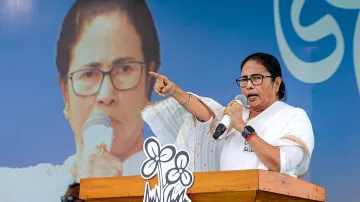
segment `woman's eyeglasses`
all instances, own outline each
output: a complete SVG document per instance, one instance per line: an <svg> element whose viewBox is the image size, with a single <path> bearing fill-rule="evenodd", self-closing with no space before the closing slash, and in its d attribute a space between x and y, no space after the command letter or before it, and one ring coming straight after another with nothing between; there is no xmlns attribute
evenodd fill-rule
<svg viewBox="0 0 360 202"><path fill-rule="evenodd" d="M105 76L109 75L112 83L116 90L128 90L137 86L139 82L142 75L143 69L146 65L142 62L136 61L128 61L116 64L110 71L103 71L99 69L93 68L80 69L70 73L69 77L72 82L72 87L75 94L82 96L90 96L95 94L99 91Z"/></svg>
<svg viewBox="0 0 360 202"><path fill-rule="evenodd" d="M250 77L243 77L236 79L236 83L237 83L239 87L243 88L247 86L249 79L253 85L258 85L262 84L264 78L273 78L273 76L269 76L258 74L255 75L253 75L249 78Z"/></svg>

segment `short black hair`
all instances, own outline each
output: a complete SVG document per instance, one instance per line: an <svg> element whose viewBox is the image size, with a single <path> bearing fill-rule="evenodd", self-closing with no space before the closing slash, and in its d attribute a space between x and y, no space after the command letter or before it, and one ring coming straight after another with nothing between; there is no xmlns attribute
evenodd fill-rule
<svg viewBox="0 0 360 202"><path fill-rule="evenodd" d="M73 184L69 185L68 189L75 188L76 187L80 187L80 183L74 182Z"/></svg>

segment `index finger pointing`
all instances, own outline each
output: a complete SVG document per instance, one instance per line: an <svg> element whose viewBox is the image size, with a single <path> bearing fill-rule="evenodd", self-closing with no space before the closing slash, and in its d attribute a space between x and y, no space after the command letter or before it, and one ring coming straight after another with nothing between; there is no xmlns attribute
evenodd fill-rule
<svg viewBox="0 0 360 202"><path fill-rule="evenodd" d="M150 70L149 74L154 77L157 78L161 75L155 72L151 72Z"/></svg>

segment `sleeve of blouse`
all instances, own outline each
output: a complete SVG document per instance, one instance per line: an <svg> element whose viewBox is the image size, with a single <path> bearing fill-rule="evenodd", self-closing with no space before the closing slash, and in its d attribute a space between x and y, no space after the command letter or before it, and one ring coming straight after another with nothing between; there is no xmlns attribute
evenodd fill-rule
<svg viewBox="0 0 360 202"><path fill-rule="evenodd" d="M280 149L280 160L281 166L280 171L281 173L285 173L290 171L292 170L301 162L305 155L305 153L302 147L293 145L291 146L281 146Z"/></svg>

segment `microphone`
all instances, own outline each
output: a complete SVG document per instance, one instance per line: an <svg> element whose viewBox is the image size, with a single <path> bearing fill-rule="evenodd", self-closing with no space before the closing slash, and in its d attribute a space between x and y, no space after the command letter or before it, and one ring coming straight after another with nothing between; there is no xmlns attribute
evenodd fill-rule
<svg viewBox="0 0 360 202"><path fill-rule="evenodd" d="M230 116L226 114L221 120L219 125L217 127L214 134L213 133L213 138L216 140L229 128L231 120L230 121ZM247 97L241 94L235 97L235 100L240 104L244 106L247 106Z"/></svg>
<svg viewBox="0 0 360 202"><path fill-rule="evenodd" d="M110 118L104 115L94 115L96 116L91 116L86 122L84 125L83 130L83 138L84 146L83 157L87 158L88 154L96 147L102 145L106 147L107 151L110 151L112 143L112 141L114 137L114 130Z"/></svg>

